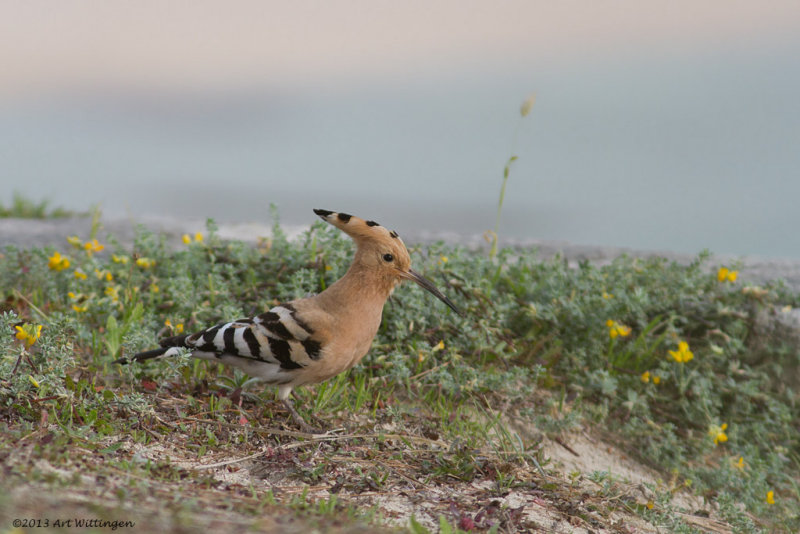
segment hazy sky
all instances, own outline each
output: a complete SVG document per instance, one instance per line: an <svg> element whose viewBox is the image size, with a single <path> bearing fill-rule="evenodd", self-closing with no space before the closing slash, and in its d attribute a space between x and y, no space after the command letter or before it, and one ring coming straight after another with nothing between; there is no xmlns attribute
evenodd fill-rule
<svg viewBox="0 0 800 534"><path fill-rule="evenodd" d="M312 206L352 212L408 232L435 228L468 234L482 232L493 225L503 166L511 154L517 154L499 228L503 235L694 252L706 247L722 252L800 257L797 238L800 155L800 0L586 1L332 1L5 0L0 5L0 202L7 202L12 191L79 211L97 202L110 214L154 214L226 220L265 220L270 202L279 206L287 222L309 222ZM538 95L532 115L521 122L518 104L533 91Z"/></svg>
<svg viewBox="0 0 800 534"><path fill-rule="evenodd" d="M208 1L138 0L134 2L9 0L0 7L0 63L3 67L0 95L13 96L102 88L190 90L208 91L270 87L319 86L321 90L377 78L388 80L467 69L476 62L543 62L579 60L586 56L660 51L665 54L691 54L693 50L715 48L748 49L778 45L800 31L800 2L793 0L745 1L730 0L649 2L640 0L539 2L526 0L498 2L460 0L391 2L370 0L326 1Z"/></svg>

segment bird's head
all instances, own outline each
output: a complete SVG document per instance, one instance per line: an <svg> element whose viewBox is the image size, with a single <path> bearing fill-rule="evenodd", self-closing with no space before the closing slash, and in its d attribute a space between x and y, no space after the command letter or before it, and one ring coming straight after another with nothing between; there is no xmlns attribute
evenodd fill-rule
<svg viewBox="0 0 800 534"><path fill-rule="evenodd" d="M397 233L389 230L372 220L366 220L344 213L320 209L314 209L315 213L325 221L346 233L356 242L357 249L354 265L361 269L367 269L377 277L386 280L392 287L401 280L411 280L435 296L460 315L458 308L428 280L411 268L411 259L407 249Z"/></svg>

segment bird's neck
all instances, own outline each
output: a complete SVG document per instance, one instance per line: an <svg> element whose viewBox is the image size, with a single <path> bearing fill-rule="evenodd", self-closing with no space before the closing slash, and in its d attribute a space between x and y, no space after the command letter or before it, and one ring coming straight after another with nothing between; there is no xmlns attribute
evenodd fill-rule
<svg viewBox="0 0 800 534"><path fill-rule="evenodd" d="M380 314L384 304L394 288L396 281L379 275L373 270L355 261L345 275L317 296L318 302L323 308L340 313Z"/></svg>

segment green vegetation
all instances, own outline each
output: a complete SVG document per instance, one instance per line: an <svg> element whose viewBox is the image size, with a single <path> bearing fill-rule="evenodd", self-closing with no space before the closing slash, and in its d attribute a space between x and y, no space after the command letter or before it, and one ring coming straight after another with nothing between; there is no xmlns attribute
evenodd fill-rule
<svg viewBox="0 0 800 534"><path fill-rule="evenodd" d="M499 504L510 492L530 496L574 525L623 531L615 511L678 532L700 531L687 517L713 513L737 532L794 532L800 529L800 422L797 345L763 319L800 300L778 284L754 289L702 253L691 265L623 257L602 268L585 262L571 269L560 259L542 261L531 251L500 250L495 257L441 244L411 250L415 268L434 280L467 314L461 319L414 287L400 287L386 306L382 327L369 355L358 367L323 384L299 390L296 405L308 422L334 429L327 437L297 433L271 388L263 388L237 371L184 357L135 366L112 365L114 358L152 347L158 337L264 311L277 303L321 290L346 272L353 243L320 221L298 242L288 242L277 223L272 238L256 246L219 240L211 221L206 235L172 251L162 238L142 229L131 251L106 240L70 238L60 250L6 248L0 260L3 335L0 339L0 460L7 495L0 496L0 526L9 528L14 517L55 517L46 509L119 520L143 518L138 526L176 532L224 525L228 531L300 531L312 527L341 532L393 530L394 518L383 505L392 499L413 502L415 519L402 522L411 532L516 531L537 527L522 509ZM662 481L648 487L648 497L603 472L559 476L540 449L541 433L569 445L570 431L580 425L660 472ZM683 510L675 498L686 491L703 497L702 510ZM218 464L219 477L198 464Z"/></svg>
<svg viewBox="0 0 800 534"><path fill-rule="evenodd" d="M70 217L76 215L75 213L61 208L51 208L49 200L43 200L37 203L17 192L14 191L11 204L8 208L0 203L0 218L8 218L12 217L19 218L33 218L37 219Z"/></svg>

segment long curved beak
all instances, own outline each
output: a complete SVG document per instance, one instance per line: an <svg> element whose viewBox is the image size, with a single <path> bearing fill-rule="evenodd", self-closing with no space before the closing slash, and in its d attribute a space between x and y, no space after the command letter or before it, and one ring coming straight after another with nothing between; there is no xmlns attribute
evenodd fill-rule
<svg viewBox="0 0 800 534"><path fill-rule="evenodd" d="M463 316L462 312L429 280L413 270L409 269L408 271L401 271L401 276L416 283L421 287L435 296L449 307L460 316Z"/></svg>

